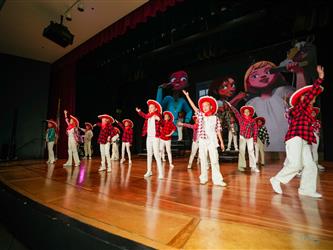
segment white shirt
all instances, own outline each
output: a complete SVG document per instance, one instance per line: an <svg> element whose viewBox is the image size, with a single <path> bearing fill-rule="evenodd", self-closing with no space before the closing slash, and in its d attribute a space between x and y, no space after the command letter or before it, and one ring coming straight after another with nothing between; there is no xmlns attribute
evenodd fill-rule
<svg viewBox="0 0 333 250"><path fill-rule="evenodd" d="M147 131L147 136L150 137L155 137L156 135L155 120L155 116L153 116L149 118L148 121L147 126L148 124Z"/></svg>

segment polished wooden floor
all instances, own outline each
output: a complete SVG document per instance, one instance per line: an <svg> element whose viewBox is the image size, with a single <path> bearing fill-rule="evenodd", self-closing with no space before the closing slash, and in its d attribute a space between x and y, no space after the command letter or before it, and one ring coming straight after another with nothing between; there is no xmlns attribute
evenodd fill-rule
<svg viewBox="0 0 333 250"><path fill-rule="evenodd" d="M99 160L97 156L92 160L81 160L81 167L62 168L64 161L60 160L54 165L48 165L41 161L25 161L0 164L0 181L24 195L51 208L83 222L158 249L319 249L333 249L333 163L322 163L328 170L319 174L318 191L323 194L323 198L317 199L298 196L297 189L300 178L296 178L287 185L283 185L284 195L274 194L269 183L269 178L281 168L281 160L271 160L260 173L238 172L235 163L221 163L221 170L228 187L216 187L210 182L206 185L199 185L199 170L197 166L190 170L187 169L187 159L175 159L175 168L164 167L165 179L159 181L155 175L147 179L142 178L146 168L146 159L137 157L133 159L133 165L114 163L112 173L98 172Z"/></svg>

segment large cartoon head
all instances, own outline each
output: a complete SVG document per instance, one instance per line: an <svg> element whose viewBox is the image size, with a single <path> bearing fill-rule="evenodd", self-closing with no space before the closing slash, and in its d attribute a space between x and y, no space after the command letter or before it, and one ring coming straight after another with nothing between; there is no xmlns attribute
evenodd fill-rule
<svg viewBox="0 0 333 250"><path fill-rule="evenodd" d="M219 98L227 99L231 97L235 94L236 89L235 84L235 78L230 76L226 76L213 82L212 83L209 88L209 92L208 94L216 98L221 99Z"/></svg>
<svg viewBox="0 0 333 250"><path fill-rule="evenodd" d="M179 91L184 89L188 84L188 76L186 72L184 71L178 71L173 73L172 73L170 77L170 82L174 91Z"/></svg>
<svg viewBox="0 0 333 250"><path fill-rule="evenodd" d="M280 75L279 73L273 74L270 73L269 70L274 67L276 67L277 66L273 63L268 61L260 61L250 66L246 72L244 79L244 88L246 92L255 93L262 92L275 86L276 84L277 79Z"/></svg>

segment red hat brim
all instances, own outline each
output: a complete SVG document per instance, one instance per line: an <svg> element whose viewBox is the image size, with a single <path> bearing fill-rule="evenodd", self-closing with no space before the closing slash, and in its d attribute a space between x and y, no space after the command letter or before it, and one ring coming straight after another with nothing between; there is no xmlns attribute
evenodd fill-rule
<svg viewBox="0 0 333 250"><path fill-rule="evenodd" d="M213 115L215 115L217 111L218 107L218 105L216 99L210 96L205 96L201 97L198 101L198 105L201 112L203 112L203 111L202 107L203 103L207 102L211 104L212 108L211 111Z"/></svg>
<svg viewBox="0 0 333 250"><path fill-rule="evenodd" d="M301 97L302 96L311 90L313 85L308 85L306 86L305 86L295 91L291 96L289 100L289 103L291 107L296 106L299 101ZM320 85L321 89L320 93L323 92L324 88L321 86Z"/></svg>
<svg viewBox="0 0 333 250"><path fill-rule="evenodd" d="M70 118L73 119L76 124L76 126L79 126L79 121L75 116L71 115L70 114Z"/></svg>
<svg viewBox="0 0 333 250"><path fill-rule="evenodd" d="M248 109L250 111L250 115L252 118L255 112L255 110L253 106L245 105L247 106L242 106L240 109L240 113L243 114L245 109Z"/></svg>
<svg viewBox="0 0 333 250"><path fill-rule="evenodd" d="M155 100L149 99L147 102L148 107L150 105L154 105L157 109L160 114L162 114L162 108L160 104Z"/></svg>
<svg viewBox="0 0 333 250"><path fill-rule="evenodd" d="M125 126L125 122L129 122L132 129L134 127L134 123L129 119L125 119L123 120L122 121L122 122Z"/></svg>
<svg viewBox="0 0 333 250"><path fill-rule="evenodd" d="M265 118L263 117L256 117L255 120L257 123L259 119L260 120L261 120L263 125L265 125Z"/></svg>
<svg viewBox="0 0 333 250"><path fill-rule="evenodd" d="M109 120L111 122L109 123L114 123L114 120L112 116L105 114L101 114L103 115L99 115L98 118L101 119L105 118Z"/></svg>
<svg viewBox="0 0 333 250"><path fill-rule="evenodd" d="M53 120L51 118L50 120L45 120L49 123L51 123L56 127L58 127L57 123Z"/></svg>
<svg viewBox="0 0 333 250"><path fill-rule="evenodd" d="M169 115L171 121L173 122L174 121L174 117L172 113L169 111L164 111L163 113L163 117L165 114Z"/></svg>

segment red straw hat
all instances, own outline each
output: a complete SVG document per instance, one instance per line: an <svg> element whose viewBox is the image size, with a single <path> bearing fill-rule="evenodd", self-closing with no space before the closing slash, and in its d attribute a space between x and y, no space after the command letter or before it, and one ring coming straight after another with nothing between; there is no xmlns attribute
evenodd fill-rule
<svg viewBox="0 0 333 250"><path fill-rule="evenodd" d="M76 125L74 126L79 126L79 121L75 116L71 115L70 114L70 118L74 121Z"/></svg>
<svg viewBox="0 0 333 250"><path fill-rule="evenodd" d="M112 116L105 114L101 114L103 115L99 115L98 118L101 119L105 118L109 120L111 124L114 123L114 120Z"/></svg>
<svg viewBox="0 0 333 250"><path fill-rule="evenodd" d="M202 108L203 103L207 102L211 104L212 108L211 111L213 115L216 114L218 107L218 105L216 99L210 96L205 96L201 97L198 101L198 105L201 112L203 111Z"/></svg>
<svg viewBox="0 0 333 250"><path fill-rule="evenodd" d="M58 127L57 122L52 119L48 119L50 120L46 120L47 122L53 124L54 127Z"/></svg>
<svg viewBox="0 0 333 250"><path fill-rule="evenodd" d="M291 96L289 100L290 107L291 105L292 107L296 105L299 101L301 97L302 96L312 89L312 85L308 85L306 86L305 86L295 91ZM324 88L321 86L320 85L321 89L320 93L323 92Z"/></svg>
<svg viewBox="0 0 333 250"><path fill-rule="evenodd" d="M172 113L169 111L164 111L163 114L163 116L167 114L168 115L169 115L171 121L173 122L174 121L174 117Z"/></svg>
<svg viewBox="0 0 333 250"><path fill-rule="evenodd" d="M151 99L150 98L147 102L148 107L149 105L153 105L157 108L158 112L162 114L162 108L160 104L155 100Z"/></svg>
<svg viewBox="0 0 333 250"><path fill-rule="evenodd" d="M134 123L129 119L126 119L122 120L122 122L125 126L125 122L131 123L130 124L131 128L132 128L134 127Z"/></svg>
<svg viewBox="0 0 333 250"><path fill-rule="evenodd" d="M262 121L262 125L265 125L265 118L263 117L256 117L255 120L257 124L260 119Z"/></svg>
<svg viewBox="0 0 333 250"><path fill-rule="evenodd" d="M89 126L91 130L92 128L93 130L93 125L91 123L87 122L85 122L85 125Z"/></svg>
<svg viewBox="0 0 333 250"><path fill-rule="evenodd" d="M255 110L253 106L245 105L246 106L242 106L240 109L240 113L243 114L245 109L248 109L250 111L250 115L252 118L255 112Z"/></svg>

